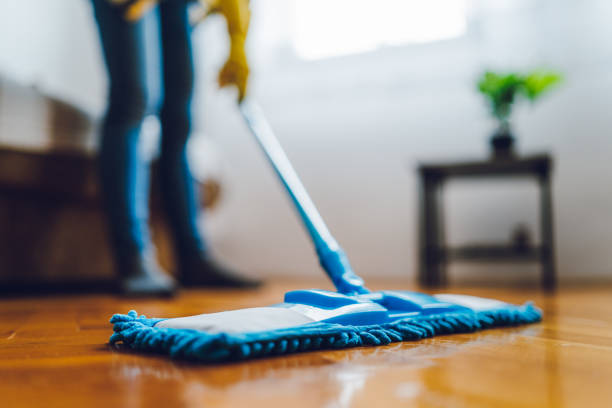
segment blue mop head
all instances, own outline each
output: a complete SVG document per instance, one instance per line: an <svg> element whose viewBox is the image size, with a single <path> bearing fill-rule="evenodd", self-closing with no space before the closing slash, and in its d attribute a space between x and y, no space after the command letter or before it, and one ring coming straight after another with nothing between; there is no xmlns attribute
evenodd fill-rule
<svg viewBox="0 0 612 408"><path fill-rule="evenodd" d="M110 338L110 344L122 343L136 350L165 354L175 358L211 363L239 360L317 350L386 345L393 342L414 341L443 334L464 333L490 328L532 323L541 320L541 312L530 303L518 306L494 300L457 295L439 295L431 296L413 292L377 292L364 295L349 296L318 290L305 290L286 293L285 304L172 319L148 318L131 310L127 315L117 314L111 318L115 333Z"/></svg>

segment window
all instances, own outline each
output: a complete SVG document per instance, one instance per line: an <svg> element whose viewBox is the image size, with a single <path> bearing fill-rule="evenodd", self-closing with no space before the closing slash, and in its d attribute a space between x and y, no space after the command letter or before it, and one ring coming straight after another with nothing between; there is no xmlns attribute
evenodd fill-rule
<svg viewBox="0 0 612 408"><path fill-rule="evenodd" d="M295 0L292 42L293 48L299 57L310 60L365 52L388 46L430 42L462 36L466 32L467 0Z"/></svg>

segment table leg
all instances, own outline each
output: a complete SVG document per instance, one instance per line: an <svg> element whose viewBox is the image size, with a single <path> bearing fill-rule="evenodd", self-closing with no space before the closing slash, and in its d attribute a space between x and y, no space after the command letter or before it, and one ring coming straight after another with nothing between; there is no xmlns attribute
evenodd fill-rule
<svg viewBox="0 0 612 408"><path fill-rule="evenodd" d="M551 183L550 177L547 175L540 177L541 205L541 220L542 242L541 254L542 260L542 270L541 285L544 290L551 291L555 289L556 285L556 275L555 260L553 222L553 209Z"/></svg>
<svg viewBox="0 0 612 408"><path fill-rule="evenodd" d="M422 181L421 192L420 225L420 257L419 284L431 287L444 285L446 281L444 267L441 257L442 248L441 245L441 220L439 212L439 192L440 184L438 180L432 177L423 176Z"/></svg>

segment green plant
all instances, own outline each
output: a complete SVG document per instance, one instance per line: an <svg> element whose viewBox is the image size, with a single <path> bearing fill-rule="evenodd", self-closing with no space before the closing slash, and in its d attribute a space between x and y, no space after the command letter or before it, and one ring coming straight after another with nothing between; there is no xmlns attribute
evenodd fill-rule
<svg viewBox="0 0 612 408"><path fill-rule="evenodd" d="M526 74L514 73L502 73L487 71L480 77L477 84L479 90L486 98L490 105L493 116L499 121L500 129L504 130L508 130L509 126L509 119L512 107L518 96L522 96L534 103L543 93L554 85L560 82L562 78L560 74L550 71L541 71L537 70Z"/></svg>

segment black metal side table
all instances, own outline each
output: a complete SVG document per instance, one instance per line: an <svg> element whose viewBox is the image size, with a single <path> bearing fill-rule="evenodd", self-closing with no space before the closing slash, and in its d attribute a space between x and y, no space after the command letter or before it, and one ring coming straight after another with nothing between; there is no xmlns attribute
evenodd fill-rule
<svg viewBox="0 0 612 408"><path fill-rule="evenodd" d="M420 260L419 281L424 286L442 286L446 284L446 264L452 260L519 261L538 261L542 264L541 285L546 290L554 290L556 282L553 228L553 216L551 183L552 161L550 155L537 155L521 158L510 158L481 161L440 164L422 164L419 168L421 187L420 214ZM514 178L525 177L534 178L538 182L540 193L540 214L541 242L540 246L530 245L523 248L517 248L511 245L496 244L488 245L472 245L455 248L447 248L444 243L444 229L441 211L441 195L444 184L451 179L498 178Z"/></svg>

